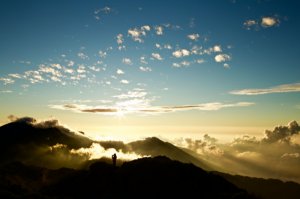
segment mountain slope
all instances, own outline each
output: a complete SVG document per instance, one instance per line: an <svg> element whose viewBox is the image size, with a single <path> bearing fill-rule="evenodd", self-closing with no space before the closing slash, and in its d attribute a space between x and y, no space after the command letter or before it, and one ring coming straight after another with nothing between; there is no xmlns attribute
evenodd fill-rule
<svg viewBox="0 0 300 199"><path fill-rule="evenodd" d="M120 167L116 167L102 162L98 162L91 165L89 170L80 170L66 169L52 170L15 163L10 165L0 168L0 198L7 198L8 195L12 198L90 198L188 198L222 198L254 198L245 191L238 188L221 177L217 175L209 173L191 164L186 164L171 160L165 157L160 156L153 158L144 158L125 163Z"/></svg>
<svg viewBox="0 0 300 199"><path fill-rule="evenodd" d="M192 163L206 170L210 170L210 169L205 162L199 159L198 159L179 148L170 143L166 142L163 141L155 137L150 137L152 138L147 138L144 140L137 141L129 143L128 142L128 147L133 151L136 153L143 155L149 155L153 157L158 156L166 156L174 160L177 160L186 163Z"/></svg>

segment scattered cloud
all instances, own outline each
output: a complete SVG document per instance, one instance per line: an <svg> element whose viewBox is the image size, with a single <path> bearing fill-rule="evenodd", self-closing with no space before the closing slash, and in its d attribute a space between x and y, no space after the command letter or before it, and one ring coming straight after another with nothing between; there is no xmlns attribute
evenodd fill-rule
<svg viewBox="0 0 300 199"><path fill-rule="evenodd" d="M246 29L249 30L253 27L256 26L257 26L258 23L254 20L250 19L251 20L246 20L243 24Z"/></svg>
<svg viewBox="0 0 300 199"><path fill-rule="evenodd" d="M9 74L8 76L13 78L20 79L23 77L19 74Z"/></svg>
<svg viewBox="0 0 300 199"><path fill-rule="evenodd" d="M139 69L144 72L150 72L153 70L149 67L140 66Z"/></svg>
<svg viewBox="0 0 300 199"><path fill-rule="evenodd" d="M279 93L297 92L300 92L300 83L295 83L293 84L286 84L273 87L268 88L256 89L246 89L231 91L230 94L239 95L260 95L264 94Z"/></svg>
<svg viewBox="0 0 300 199"><path fill-rule="evenodd" d="M246 29L249 30L253 29L258 30L262 27L263 28L268 28L279 25L280 22L278 18L274 16L275 17L266 16L268 17L263 17L258 20L250 19L245 21L243 24Z"/></svg>
<svg viewBox="0 0 300 199"><path fill-rule="evenodd" d="M198 154L198 158L205 161L213 167L212 170L217 170L221 172L264 178L275 178L285 180L300 182L299 164L300 162L300 142L297 143L292 139L296 137L300 139L300 126L296 121L292 121L287 125L280 125L271 130L266 130L264 138L258 138L254 136L245 135L235 138L234 140L227 143L219 143L218 140L208 135L204 135L202 139L195 139L185 138L174 140L174 144L178 146L187 148ZM271 168L270 165L277 165Z"/></svg>
<svg viewBox="0 0 300 199"><path fill-rule="evenodd" d="M219 63L222 62L228 61L232 59L231 58L229 55L225 54L219 54L215 56L215 61Z"/></svg>
<svg viewBox="0 0 300 199"><path fill-rule="evenodd" d="M129 81L124 79L120 81L120 83L125 84L129 84Z"/></svg>
<svg viewBox="0 0 300 199"><path fill-rule="evenodd" d="M190 54L190 52L188 50L184 49L179 49L181 50L174 51L172 54L174 57L179 58L186 56L189 56Z"/></svg>
<svg viewBox="0 0 300 199"><path fill-rule="evenodd" d="M116 73L119 75L125 74L123 70L119 69L117 69Z"/></svg>
<svg viewBox="0 0 300 199"><path fill-rule="evenodd" d="M191 34L186 36L191 40L197 41L199 39L200 35L198 34Z"/></svg>
<svg viewBox="0 0 300 199"><path fill-rule="evenodd" d="M12 93L14 91L8 90L0 90L0 93Z"/></svg>
<svg viewBox="0 0 300 199"><path fill-rule="evenodd" d="M213 51L216 52L222 52L222 49L220 45L216 45L213 47Z"/></svg>
<svg viewBox="0 0 300 199"><path fill-rule="evenodd" d="M277 18L273 17L263 17L261 20L261 26L267 28L277 25L279 22L279 20Z"/></svg>
<svg viewBox="0 0 300 199"><path fill-rule="evenodd" d="M98 53L101 58L106 58L107 54L107 52L103 51L100 50Z"/></svg>
<svg viewBox="0 0 300 199"><path fill-rule="evenodd" d="M123 35L122 34L118 34L116 38L117 38L117 43L118 45L122 45L124 41Z"/></svg>
<svg viewBox="0 0 300 199"><path fill-rule="evenodd" d="M160 60L164 60L163 59L159 53L153 53L151 54L154 59L162 61Z"/></svg>
<svg viewBox="0 0 300 199"><path fill-rule="evenodd" d="M88 55L87 55L82 52L80 52L76 55L81 59L85 60L89 59Z"/></svg>
<svg viewBox="0 0 300 199"><path fill-rule="evenodd" d="M250 102L226 103L222 103L218 102L198 104L192 105L167 106L150 106L149 101L144 98L147 94L146 92L134 92L129 92L126 94L115 96L116 98L125 100L117 103L115 106L107 107L108 106L103 107L99 106L94 107L85 105L72 104L58 105L49 105L51 108L65 110L71 110L77 112L103 113L116 113L121 112L122 114L131 113L156 114L161 113L167 113L181 111L197 110L202 111L215 111L220 110L226 108L241 107L245 107L250 106L255 104ZM126 99L130 98L134 98L131 100L126 100Z"/></svg>
<svg viewBox="0 0 300 199"><path fill-rule="evenodd" d="M132 62L130 58L123 58L122 62L127 65L132 65Z"/></svg>
<svg viewBox="0 0 300 199"><path fill-rule="evenodd" d="M135 41L139 42L140 43L144 42L145 41L141 38L146 36L148 31L152 30L151 29L149 25L145 25L139 28L135 28L131 29L128 30L128 35L132 37L131 38Z"/></svg>
<svg viewBox="0 0 300 199"><path fill-rule="evenodd" d="M163 27L161 26L156 26L155 28L157 36L158 35L163 35Z"/></svg>
<svg viewBox="0 0 300 199"><path fill-rule="evenodd" d="M0 82L1 81L5 84L3 85L12 84L16 81L10 78L0 78Z"/></svg>

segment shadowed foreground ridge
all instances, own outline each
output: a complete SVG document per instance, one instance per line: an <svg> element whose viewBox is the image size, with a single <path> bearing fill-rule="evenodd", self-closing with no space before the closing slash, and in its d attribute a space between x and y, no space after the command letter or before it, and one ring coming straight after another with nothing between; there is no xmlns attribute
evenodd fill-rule
<svg viewBox="0 0 300 199"><path fill-rule="evenodd" d="M101 162L97 162L91 165L89 170L78 170L68 169L50 170L43 168L28 166L19 163L15 163L4 166L2 166L1 171L0 198L86 198L191 198L197 196L197 198L254 198L245 191L238 188L221 177L217 175L209 173L191 164L186 164L171 160L162 156L152 158L144 158L125 163L120 167L113 167L112 165Z"/></svg>

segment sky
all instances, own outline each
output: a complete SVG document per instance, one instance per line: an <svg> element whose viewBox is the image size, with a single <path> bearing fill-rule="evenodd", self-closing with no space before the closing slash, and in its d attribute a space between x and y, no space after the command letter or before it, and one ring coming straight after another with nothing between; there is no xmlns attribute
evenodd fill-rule
<svg viewBox="0 0 300 199"><path fill-rule="evenodd" d="M300 5L299 1L285 0L209 0L143 1L133 0L129 1L113 0L102 1L96 0L83 1L75 0L31 0L27 1L1 0L0 5L0 105L0 125L9 122L8 116L13 115L18 117L29 116L42 119L56 118L63 124L97 138L107 138L128 139L132 137L158 136L163 137L199 137L205 134L215 135L220 141L244 134L263 136L263 131L294 120L300 121L299 41L300 29L300 15L297 9Z"/></svg>

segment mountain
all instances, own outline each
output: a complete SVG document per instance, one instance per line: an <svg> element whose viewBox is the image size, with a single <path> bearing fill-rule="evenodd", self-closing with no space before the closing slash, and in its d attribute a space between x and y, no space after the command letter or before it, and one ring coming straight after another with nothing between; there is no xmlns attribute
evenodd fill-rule
<svg viewBox="0 0 300 199"><path fill-rule="evenodd" d="M292 199L299 199L300 197L300 185L296 183L292 182L285 182L275 179L266 179L250 177L236 175L232 175L224 173L216 172L212 172L223 177L230 182L240 188L246 190L250 193L264 199L287 199L285 198Z"/></svg>
<svg viewBox="0 0 300 199"><path fill-rule="evenodd" d="M71 155L67 152L72 149L77 149L83 147L90 147L93 141L81 134L73 132L62 126L58 125L58 122L55 120L37 123L34 118L25 117L0 127L0 135L1 139L0 150L0 164L15 161L27 162L32 164L53 165L53 161L58 162L60 160L57 155ZM68 159L79 158L74 156L73 156Z"/></svg>
<svg viewBox="0 0 300 199"><path fill-rule="evenodd" d="M24 165L20 163L14 163L0 167L0 198L46 198L50 199L55 198L115 198L190 198L254 198L245 191L237 187L220 176L207 172L193 165L171 160L167 157L159 156L154 158L143 158L128 162L119 167L114 167L110 164L99 162L92 164L88 170L61 169L53 170L37 167Z"/></svg>
<svg viewBox="0 0 300 199"><path fill-rule="evenodd" d="M150 137L152 138L147 138L144 140L142 140L131 142L127 144L130 149L136 153L139 154L153 157L158 156L166 156L174 160L177 160L186 163L192 163L206 170L210 169L205 162L199 159L198 159L179 148L170 143L166 142L163 141L155 137Z"/></svg>

